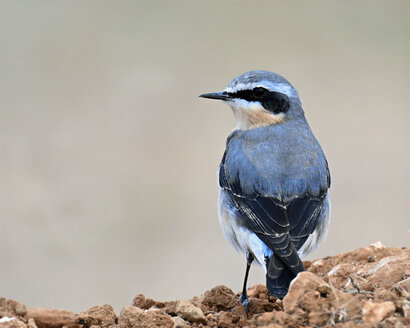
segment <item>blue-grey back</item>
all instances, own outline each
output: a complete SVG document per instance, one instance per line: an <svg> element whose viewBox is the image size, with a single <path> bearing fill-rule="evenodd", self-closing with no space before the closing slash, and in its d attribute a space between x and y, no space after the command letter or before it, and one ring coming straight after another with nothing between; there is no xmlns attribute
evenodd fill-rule
<svg viewBox="0 0 410 328"><path fill-rule="evenodd" d="M252 197L260 196L277 198L280 202L287 203L294 199L308 195L315 197L323 197L330 185L330 176L325 156L318 142L311 131L303 115L297 119L280 124L245 131L239 130L233 132L229 137L227 143L227 148L224 160L224 170L228 184L236 186L234 192Z"/></svg>

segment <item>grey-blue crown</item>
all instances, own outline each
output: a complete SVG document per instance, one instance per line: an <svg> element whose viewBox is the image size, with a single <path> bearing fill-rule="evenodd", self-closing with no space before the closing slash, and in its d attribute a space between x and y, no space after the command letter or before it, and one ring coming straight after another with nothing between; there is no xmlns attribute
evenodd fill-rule
<svg viewBox="0 0 410 328"><path fill-rule="evenodd" d="M252 83L264 81L264 80L276 83L285 83L290 84L284 77L276 73L271 72L264 70L254 70L242 74L233 79L229 85L230 86L234 86L238 84L239 83Z"/></svg>
<svg viewBox="0 0 410 328"><path fill-rule="evenodd" d="M241 90L252 89L259 86L267 89L271 91L274 91L282 93L292 98L298 98L298 93L296 89L283 77L279 74L267 71L261 70L255 70L253 71L247 72L233 79L225 90L229 92L235 92Z"/></svg>

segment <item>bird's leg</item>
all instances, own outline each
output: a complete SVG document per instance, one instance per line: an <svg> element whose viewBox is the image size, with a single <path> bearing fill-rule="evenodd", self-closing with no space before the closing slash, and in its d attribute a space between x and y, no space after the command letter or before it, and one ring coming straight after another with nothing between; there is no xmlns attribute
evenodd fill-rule
<svg viewBox="0 0 410 328"><path fill-rule="evenodd" d="M243 288L242 293L239 298L239 299L241 303L245 308L245 310L248 317L249 307L248 309L249 300L247 294L247 282L250 269L252 263L254 259L254 255L253 254L249 252L247 255L247 263L245 275L244 280Z"/></svg>

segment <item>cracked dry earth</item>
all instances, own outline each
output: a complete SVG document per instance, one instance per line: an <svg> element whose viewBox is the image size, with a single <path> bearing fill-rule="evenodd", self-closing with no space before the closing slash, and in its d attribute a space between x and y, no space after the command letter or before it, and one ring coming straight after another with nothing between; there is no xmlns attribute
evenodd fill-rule
<svg viewBox="0 0 410 328"><path fill-rule="evenodd" d="M134 299L132 304L123 308L118 315L110 305L95 306L78 314L67 311L47 308L27 307L13 300L0 298L0 328L10 327L17 328L55 328L59 327L76 328L144 328L159 327L172 328L195 327L219 327L223 328L238 327L390 327L398 328L410 326L410 249L404 247L400 249L385 247L379 242L342 254L304 263L307 271L300 273L292 283L288 294L282 301L268 295L266 288L260 284L248 289L250 300L248 319L238 299L239 296L226 286L218 286L193 299L176 301L160 302L138 295Z"/></svg>

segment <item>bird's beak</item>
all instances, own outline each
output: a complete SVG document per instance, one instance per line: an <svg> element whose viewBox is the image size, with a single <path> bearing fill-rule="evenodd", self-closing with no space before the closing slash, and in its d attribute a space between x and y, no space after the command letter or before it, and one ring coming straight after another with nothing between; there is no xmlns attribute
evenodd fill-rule
<svg viewBox="0 0 410 328"><path fill-rule="evenodd" d="M230 95L225 91L219 91L221 92L210 93L202 94L198 97L213 99L223 100L227 100L232 99L232 96Z"/></svg>

